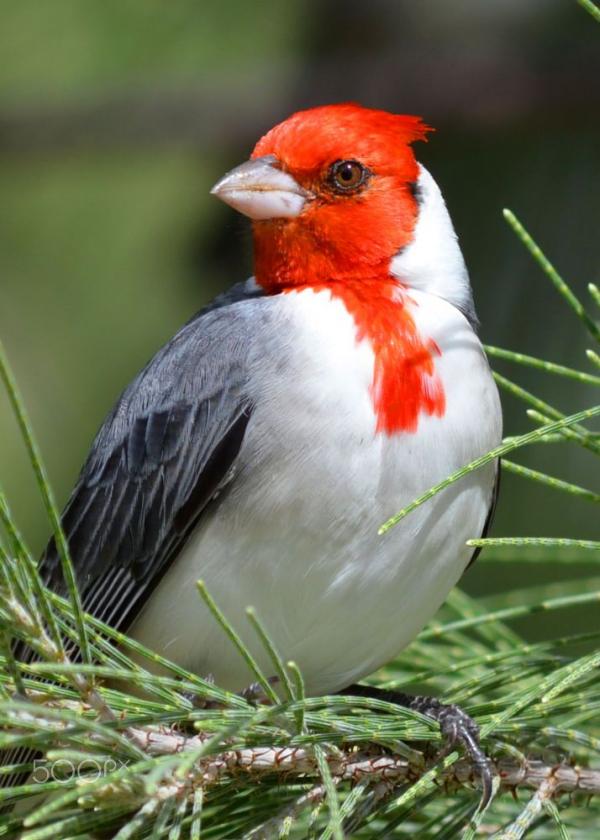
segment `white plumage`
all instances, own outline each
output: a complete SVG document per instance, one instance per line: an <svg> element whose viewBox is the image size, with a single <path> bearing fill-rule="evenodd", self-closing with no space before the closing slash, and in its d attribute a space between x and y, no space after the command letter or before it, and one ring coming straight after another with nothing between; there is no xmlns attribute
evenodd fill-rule
<svg viewBox="0 0 600 840"><path fill-rule="evenodd" d="M256 335L253 345L250 388L256 407L249 423L231 487L224 489L222 501L203 520L132 627L133 636L199 674L213 674L218 684L239 691L253 679L242 660L198 596L195 583L200 577L268 674L271 667L244 614L244 607L254 606L285 660L298 662L310 693L334 692L367 675L404 648L434 614L465 569L473 552L465 542L481 534L491 504L495 474L493 464L471 474L421 506L383 537L377 529L390 516L458 468L497 445L501 437L501 414L497 392L485 355L469 321L456 306L469 310L470 292L466 270L441 194L428 172L420 170L422 205L414 243L392 261L391 272L408 285L409 306L422 340L433 339L442 352L435 362L447 399L443 417L421 415L416 433L378 434L371 395L374 355L367 339L358 342L355 323L342 302L327 291L301 290L263 300L271 310L270 328Z"/></svg>

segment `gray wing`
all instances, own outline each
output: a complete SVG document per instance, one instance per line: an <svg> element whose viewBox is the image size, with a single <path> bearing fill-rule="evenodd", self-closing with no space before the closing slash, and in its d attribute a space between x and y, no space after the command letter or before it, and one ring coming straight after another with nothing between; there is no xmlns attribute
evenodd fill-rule
<svg viewBox="0 0 600 840"><path fill-rule="evenodd" d="M116 628L127 630L217 491L227 479L238 454L252 410L246 387L249 337L255 333L263 310L252 299L262 294L251 280L220 296L183 327L128 386L101 427L65 509L62 519L85 611ZM46 585L58 592L66 591L54 540L50 541L39 566ZM25 747L0 753L0 766L30 762L34 754ZM29 774L17 772L0 776L0 788L22 783ZM36 656L22 641L14 643L16 657L30 662Z"/></svg>
<svg viewBox="0 0 600 840"><path fill-rule="evenodd" d="M152 360L128 386L99 431L62 518L85 610L114 627L126 630L183 545L217 490L226 480L237 457L252 410L246 387L250 308L256 313L256 304L245 301L257 293L241 284L190 321ZM42 559L41 570L47 585L56 591L64 592L61 568L55 545L51 540Z"/></svg>

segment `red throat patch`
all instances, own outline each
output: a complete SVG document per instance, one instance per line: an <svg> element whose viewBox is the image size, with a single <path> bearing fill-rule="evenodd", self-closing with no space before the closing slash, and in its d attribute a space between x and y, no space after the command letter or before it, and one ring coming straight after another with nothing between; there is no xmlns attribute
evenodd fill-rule
<svg viewBox="0 0 600 840"><path fill-rule="evenodd" d="M373 380L370 389L379 433L416 432L421 415L441 417L445 411L444 387L435 369L435 357L441 355L436 343L419 335L411 310L413 305L407 292L389 273L392 258L413 241L419 209L415 187L420 171L410 145L425 138L429 129L418 117L395 115L350 104L340 104L298 112L270 131L256 145L252 157L273 155L283 171L292 176L311 197L297 216L254 221L255 280L270 294L304 289L325 290L342 301L355 323L357 341L368 341L374 354ZM332 182L332 168L341 163L360 165L367 180L349 191Z"/></svg>
<svg viewBox="0 0 600 840"><path fill-rule="evenodd" d="M383 280L378 279L351 282L312 284L308 287L315 291L329 290L332 297L340 299L355 322L358 341L368 340L375 357L373 379L370 389L377 421L376 431L390 435L401 432L416 432L420 414L439 417L444 416L446 403L443 385L435 369L435 358L442 354L438 346L432 339L422 340L409 308L408 295L394 279Z"/></svg>

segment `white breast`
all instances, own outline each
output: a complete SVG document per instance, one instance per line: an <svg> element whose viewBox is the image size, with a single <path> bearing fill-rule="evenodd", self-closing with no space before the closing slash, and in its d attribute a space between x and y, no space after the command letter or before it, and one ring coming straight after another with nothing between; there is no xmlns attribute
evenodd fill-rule
<svg viewBox="0 0 600 840"><path fill-rule="evenodd" d="M422 336L435 339L443 354L435 361L446 393L446 412L442 418L421 416L416 434L378 435L370 393L374 358L368 342L357 344L355 327L341 300L332 300L328 292L303 291L271 298L277 322L269 335L259 337L260 356L253 360L256 404L239 459L236 476L220 505L203 521L161 583L133 629L133 636L200 674L213 673L218 684L239 690L252 680L244 664L198 598L194 583L200 577L268 672L270 666L244 615L244 607L254 605L285 659L298 661L311 694L338 690L373 671L410 642L443 601L464 570L472 552L464 541L481 533L490 504L494 475L493 467L473 473L416 510L384 537L377 536L378 527L390 516L448 474L500 442L501 424L497 393L477 337L459 311L439 297L412 291L413 316Z"/></svg>

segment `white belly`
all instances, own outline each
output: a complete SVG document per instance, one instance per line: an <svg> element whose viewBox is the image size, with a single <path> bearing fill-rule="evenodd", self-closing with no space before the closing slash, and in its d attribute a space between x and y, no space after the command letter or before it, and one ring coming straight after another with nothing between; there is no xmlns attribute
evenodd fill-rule
<svg viewBox="0 0 600 840"><path fill-rule="evenodd" d="M285 346L266 336L256 363L257 406L250 422L234 480L221 501L204 519L161 582L131 631L135 638L199 674L213 674L218 685L239 690L253 680L243 662L199 598L194 582L201 578L269 675L273 671L245 616L243 608L254 605L284 659L298 662L310 693L334 692L369 674L406 646L437 610L466 567L472 552L464 542L480 535L490 506L494 477L493 466L474 472L421 506L382 538L376 531L386 519L451 472L498 444L502 432L497 392L479 342L464 317L444 300L413 291L415 321L422 335L434 339L443 353L435 365L445 388L446 410L443 418L421 416L416 434L378 435L369 389L373 371L373 355L366 341L357 346L354 324L340 301L332 301L327 292L304 291L279 297L277 305L285 325Z"/></svg>

